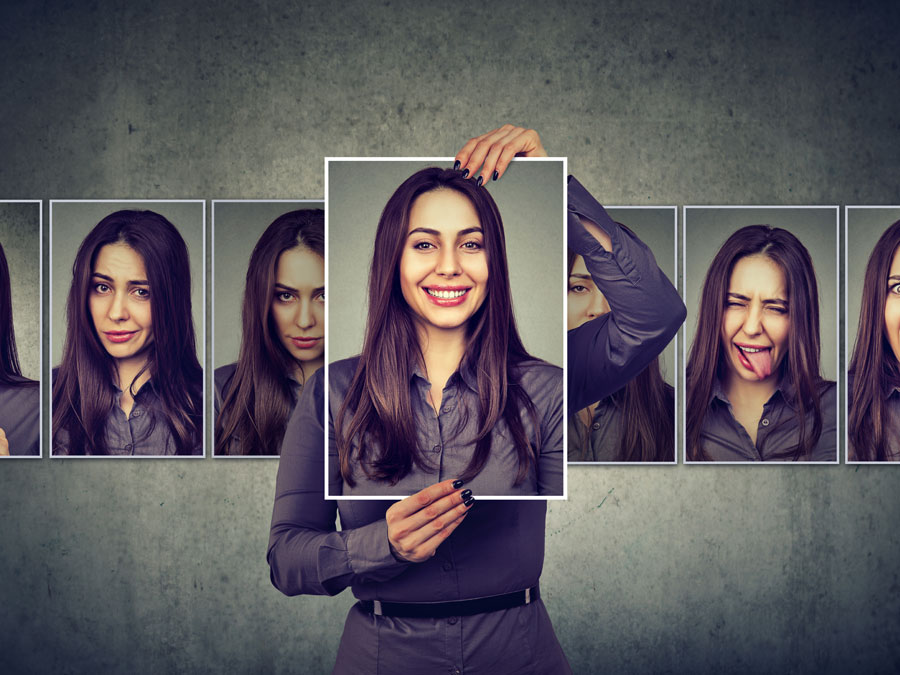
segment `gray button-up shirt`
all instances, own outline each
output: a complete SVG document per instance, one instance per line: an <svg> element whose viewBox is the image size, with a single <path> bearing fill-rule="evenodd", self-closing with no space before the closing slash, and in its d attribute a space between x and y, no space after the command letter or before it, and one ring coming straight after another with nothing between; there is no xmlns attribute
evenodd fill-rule
<svg viewBox="0 0 900 675"><path fill-rule="evenodd" d="M886 457L882 460L868 460L872 461L884 461L889 462L900 461L900 387L885 385L884 393L885 416L883 422L883 429ZM847 383L849 404L852 405L853 397L854 375L848 372ZM850 440L849 457L850 461L861 461L855 454L851 438Z"/></svg>
<svg viewBox="0 0 900 675"><path fill-rule="evenodd" d="M356 370L359 356L329 365L329 423L330 495L405 497L439 481L462 475L473 455L478 427L478 405L477 382L473 373L462 369L450 377L444 387L440 411L436 414L427 397L431 385L418 369L411 375L410 397L420 449L424 449L433 467L433 471L425 471L416 466L396 484L371 480L360 470L355 471L356 486L351 487L341 480L337 448L334 436L334 423ZM531 361L518 365L518 380L535 407L540 429L535 428L527 411L520 411L525 434L532 446L539 448L537 467L532 469L521 484L513 485L518 471L518 455L505 422L501 420L493 429L490 455L482 471L468 484L475 494L485 496L536 495L562 495L564 462L563 443L563 369L539 361Z"/></svg>
<svg viewBox="0 0 900 675"><path fill-rule="evenodd" d="M23 385L14 385L0 384L0 426L4 431L8 441L10 455L40 455L40 390L37 382Z"/></svg>
<svg viewBox="0 0 900 675"><path fill-rule="evenodd" d="M287 428L279 464L268 554L272 583L285 594L335 594L349 586L358 599L403 602L441 602L490 596L531 588L539 581L544 555L546 501L477 501L459 527L441 544L433 558L421 563L399 562L390 552L384 511L394 502L377 500L324 500L325 441L323 373L319 370L305 386ZM374 617L355 605L346 620L334 673L413 673L482 672L571 673L541 599L531 604L495 612L446 619ZM341 531L336 530L335 517L340 513Z"/></svg>
<svg viewBox="0 0 900 675"><path fill-rule="evenodd" d="M119 405L121 390L117 392L116 401L107 418L105 430L105 442L108 455L128 455L167 456L176 454L176 442L161 410L161 402L150 380L144 384L136 394L130 414L126 415ZM54 434L53 443L53 455L65 455L68 444L68 435L63 429ZM201 455L203 451L201 440L192 450L191 455Z"/></svg>
<svg viewBox="0 0 900 675"><path fill-rule="evenodd" d="M731 405L720 384L717 382L701 429L700 442L702 448L711 461L747 462L752 461L792 461L794 456L783 454L797 446L799 435L799 419L792 404L790 391L780 385L765 404L757 429L757 438L755 446L744 427L735 419ZM832 462L837 460L837 434L836 383L828 382L823 385L820 401L822 420L821 434L810 455L801 457L799 461L827 461ZM812 425L812 414L808 413L805 429L810 429Z"/></svg>

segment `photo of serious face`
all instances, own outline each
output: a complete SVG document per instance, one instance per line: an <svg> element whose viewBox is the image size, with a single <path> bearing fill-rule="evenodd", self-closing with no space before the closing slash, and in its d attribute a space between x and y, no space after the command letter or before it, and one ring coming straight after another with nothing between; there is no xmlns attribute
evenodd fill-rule
<svg viewBox="0 0 900 675"><path fill-rule="evenodd" d="M488 276L488 262L483 240L484 234L477 214L469 198L452 189L437 189L425 193L416 198L410 211L407 244L404 248L399 267L400 284L403 296L415 315L420 326L427 329L450 330L463 327L481 306L485 299Z"/></svg>
<svg viewBox="0 0 900 675"><path fill-rule="evenodd" d="M287 351L299 362L314 366L323 360L324 346L324 307L325 299L324 276L324 259L308 247L296 246L280 254L277 260L274 293L271 304L271 315L277 328L279 338Z"/></svg>
<svg viewBox="0 0 900 675"><path fill-rule="evenodd" d="M743 257L735 264L729 281L722 324L722 346L728 368L728 377L736 377L752 381L778 380L778 372L787 351L787 341L790 324L785 276L780 266L764 254Z"/></svg>
<svg viewBox="0 0 900 675"><path fill-rule="evenodd" d="M306 381L323 365L325 345L325 312L324 213L320 202L248 201L213 201L214 358L217 365L214 375L214 455L279 457L285 428ZM234 272L246 268L245 276Z"/></svg>
<svg viewBox="0 0 900 675"><path fill-rule="evenodd" d="M143 259L137 252L125 243L115 243L103 246L97 255L93 267L89 300L90 315L98 338L109 355L120 362L128 360L146 362L146 349L152 341L152 312L151 294Z"/></svg>

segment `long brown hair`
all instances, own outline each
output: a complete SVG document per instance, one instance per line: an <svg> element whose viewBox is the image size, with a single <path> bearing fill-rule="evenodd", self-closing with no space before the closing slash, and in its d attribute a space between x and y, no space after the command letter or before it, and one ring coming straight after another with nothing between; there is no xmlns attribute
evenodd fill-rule
<svg viewBox="0 0 900 675"><path fill-rule="evenodd" d="M615 461L632 462L670 462L674 460L674 389L662 378L659 357L655 357L636 377L610 396L615 406L622 410L622 434L619 440L619 448ZM588 456L591 445L589 408L576 412L574 418L583 428L584 446L579 449L583 456ZM568 275L572 272L578 253L568 250Z"/></svg>
<svg viewBox="0 0 900 675"><path fill-rule="evenodd" d="M37 384L37 382L23 377L21 371L18 359L13 320L10 279L7 262L2 244L0 244L0 383L13 386L24 386Z"/></svg>
<svg viewBox="0 0 900 675"><path fill-rule="evenodd" d="M728 289L733 269L738 260L750 255L763 254L779 266L785 277L790 323L787 354L781 365L779 376L783 383L790 384L799 427L798 444L777 456L798 459L811 453L821 435L822 423L820 393L823 383L819 368L820 350L819 311L817 285L811 257L801 242L787 230L766 225L751 225L738 230L730 236L715 255L704 280L699 309L697 326L687 365L686 442L688 460L709 461L700 444L700 435L717 379L723 380L727 366L721 347L721 330ZM812 411L813 425L808 429L807 416Z"/></svg>
<svg viewBox="0 0 900 675"><path fill-rule="evenodd" d="M433 167L418 171L397 188L384 208L377 228L369 281L369 309L363 347L358 365L337 416L335 429L342 476L349 486L355 484L353 465L358 464L368 478L395 484L415 466L427 471L434 469L418 445L409 382L415 367L424 361L413 316L401 292L398 268L407 237L410 210L417 197L429 191L450 188L468 198L477 212L483 232L488 264L487 294L484 303L466 324L467 346L459 370L468 369L477 379L478 429L474 453L461 479L470 480L482 470L490 454L491 432L501 419L507 423L517 450L519 463L516 485L524 481L540 447L530 447L519 413L522 407L535 419L534 406L518 382L517 364L533 359L525 349L517 330L512 307L502 218L488 191L463 177L459 171ZM352 449L353 439L359 441L356 454Z"/></svg>
<svg viewBox="0 0 900 675"><path fill-rule="evenodd" d="M215 454L268 455L278 454L288 419L295 402L290 374L300 363L287 351L278 335L271 312L278 260L282 253L296 247L306 247L324 259L324 212L321 208L291 211L280 216L263 232L250 257L242 308L242 340L236 369L228 387L215 427Z"/></svg>
<svg viewBox="0 0 900 675"><path fill-rule="evenodd" d="M890 226L879 239L869 258L865 273L857 337L848 371L853 379L853 385L849 392L848 434L850 443L849 452L851 459L862 461L883 461L895 455L887 445L884 430L888 415L885 403L885 394L892 387L900 385L900 366L885 333L885 307L888 294L888 279L894 255L900 243L900 220Z"/></svg>
<svg viewBox="0 0 900 675"><path fill-rule="evenodd" d="M106 422L116 403L116 364L98 339L88 306L94 264L101 249L108 244L125 243L140 255L145 265L151 296L153 339L148 348L148 361L131 385L147 370L151 372L152 385L160 400L160 420L171 430L177 454L191 454L202 442L202 370L197 358L191 303L191 277L188 250L178 230L163 216L155 212L122 210L109 215L94 227L79 247L73 266L73 276L67 302L67 329L61 362L53 384L53 412L52 429L55 437L62 429L68 432L68 446L54 446L53 453L108 455L105 443Z"/></svg>

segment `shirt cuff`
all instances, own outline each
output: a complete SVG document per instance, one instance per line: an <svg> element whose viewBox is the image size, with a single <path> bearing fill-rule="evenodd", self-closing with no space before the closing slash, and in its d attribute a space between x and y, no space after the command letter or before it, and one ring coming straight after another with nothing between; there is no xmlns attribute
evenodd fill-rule
<svg viewBox="0 0 900 675"><path fill-rule="evenodd" d="M381 519L364 526L347 530L345 539L349 565L354 575L364 582L379 582L388 580L395 577L408 568L411 563L406 561L399 561L391 551L388 536L386 520Z"/></svg>

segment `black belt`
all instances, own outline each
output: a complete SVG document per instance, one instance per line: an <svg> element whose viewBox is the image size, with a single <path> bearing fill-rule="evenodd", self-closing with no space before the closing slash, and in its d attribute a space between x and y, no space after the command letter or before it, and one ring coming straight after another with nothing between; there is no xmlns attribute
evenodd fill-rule
<svg viewBox="0 0 900 675"><path fill-rule="evenodd" d="M540 598L539 585L532 588L510 593L474 599L443 602L415 603L402 603L362 600L358 602L364 610L375 615L420 618L444 618L458 616L467 616L507 609L532 603Z"/></svg>

